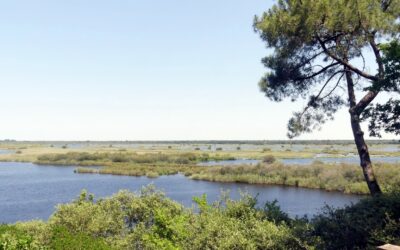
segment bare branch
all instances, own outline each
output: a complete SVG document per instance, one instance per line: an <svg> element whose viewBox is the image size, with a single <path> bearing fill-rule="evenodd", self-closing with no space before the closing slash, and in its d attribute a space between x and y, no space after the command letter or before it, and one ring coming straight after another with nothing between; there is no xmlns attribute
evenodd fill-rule
<svg viewBox="0 0 400 250"><path fill-rule="evenodd" d="M335 89L339 86L340 82L344 76L344 74L345 76L344 71L339 71L343 73L342 74L339 78L336 84L332 90L327 94L323 97L320 99L323 99L331 95Z"/></svg>
<svg viewBox="0 0 400 250"><path fill-rule="evenodd" d="M320 90L317 96L316 95L316 99L318 99L322 93L325 88L328 84L337 74L342 73L343 73L342 69L341 71L338 71L331 75L327 80L323 86ZM339 79L338 83L340 81Z"/></svg>
<svg viewBox="0 0 400 250"><path fill-rule="evenodd" d="M296 67L293 69L298 69L302 67L307 64L310 64L310 62L317 58L319 56L325 53L323 50L321 51L317 53L316 53L306 60ZM335 47L336 46L332 46L332 47L327 48L330 49L331 49Z"/></svg>
<svg viewBox="0 0 400 250"><path fill-rule="evenodd" d="M318 35L316 35L316 37L325 53L328 55L336 61L341 64L348 68L350 70L356 73L361 76L370 80L375 81L379 80L377 77L369 74L360 70L344 60L340 58L327 49L325 43L320 39Z"/></svg>
<svg viewBox="0 0 400 250"><path fill-rule="evenodd" d="M319 92L315 98L315 100L318 100L323 91L331 80L338 74L341 73L344 73L345 72L341 70L336 72L330 76L322 87ZM311 107L312 103L310 102L309 102L299 117L300 120L301 118L307 110ZM336 85L334 89L332 90L331 90L330 94L325 96L325 97L321 98L322 99L326 97L330 95L337 86L340 81L340 80L343 76L343 74L342 75Z"/></svg>
<svg viewBox="0 0 400 250"><path fill-rule="evenodd" d="M310 75L305 77L298 78L295 80L304 80L312 78L319 75L324 72L330 68L331 68L340 64L339 62L334 62L336 63L333 63L329 65L322 68L321 70Z"/></svg>
<svg viewBox="0 0 400 250"><path fill-rule="evenodd" d="M380 51L376 43L373 34L370 40L370 44L373 50L378 66L379 74L378 72L379 78L382 78L384 73L384 68L381 55L380 56Z"/></svg>

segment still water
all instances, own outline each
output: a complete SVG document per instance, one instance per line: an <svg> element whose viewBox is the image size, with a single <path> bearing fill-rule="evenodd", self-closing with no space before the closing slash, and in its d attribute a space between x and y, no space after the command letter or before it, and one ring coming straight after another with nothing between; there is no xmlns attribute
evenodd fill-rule
<svg viewBox="0 0 400 250"><path fill-rule="evenodd" d="M0 149L0 155L3 154L11 154L15 152L14 150L2 149Z"/></svg>
<svg viewBox="0 0 400 250"><path fill-rule="evenodd" d="M156 179L150 179L146 177L136 177L90 174L76 174L73 167L40 166L29 163L5 163L0 163L0 223L12 223L18 221L37 219L46 220L54 211L56 204L69 202L79 195L81 190L85 189L99 197L109 196L121 189L126 189L137 192L142 186L152 183L159 189L163 190L167 196L189 207L192 206L192 197L206 193L209 201L217 200L222 190L230 190L231 197L237 199L240 195L240 190L246 191L252 195L258 195L259 204L277 199L282 209L292 217L306 215L311 216L319 212L321 208L326 204L338 207L360 200L360 196L340 194L340 193L290 187L253 185L233 183L221 183L191 180L182 175L162 176Z"/></svg>

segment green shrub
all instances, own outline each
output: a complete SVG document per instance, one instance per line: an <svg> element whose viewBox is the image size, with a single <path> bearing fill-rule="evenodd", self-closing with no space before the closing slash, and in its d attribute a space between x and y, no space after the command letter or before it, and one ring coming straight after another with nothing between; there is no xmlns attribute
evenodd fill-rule
<svg viewBox="0 0 400 250"><path fill-rule="evenodd" d="M6 235L13 235L12 241L15 246L28 247L11 249L32 249L33 243L42 248L49 249L304 249L303 243L291 233L291 229L283 223L276 224L267 218L264 211L256 208L256 200L244 194L241 200L235 201L225 198L215 204L208 204L205 196L194 199L200 212L196 213L191 209L185 209L179 204L167 198L150 186L145 188L138 194L122 191L112 197L95 201L93 197L83 191L78 199L71 203L58 206L56 211L50 218L48 223L36 222L32 224L24 223L13 226L0 227L0 235L5 235L2 231L6 231Z"/></svg>
<svg viewBox="0 0 400 250"><path fill-rule="evenodd" d="M326 207L323 213L310 220L306 218L298 219L290 219L286 213L282 212L276 201L268 202L261 208L257 206L257 199L243 193L239 200L231 200L227 194L222 195L220 199L212 204L208 203L206 195L194 197L195 209L186 209L178 203L171 200L152 186L147 186L138 193L122 191L109 198L96 200L85 191L72 203L59 205L56 211L47 222L37 221L18 223L14 225L0 225L0 250L31 249L200 249L374 249L378 245L385 243L400 244L400 195L396 193L387 194L377 197L364 199L356 204L339 209Z"/></svg>
<svg viewBox="0 0 400 250"><path fill-rule="evenodd" d="M276 158L275 157L271 155L268 155L264 157L263 160L264 163L271 164L275 162L276 160Z"/></svg>
<svg viewBox="0 0 400 250"><path fill-rule="evenodd" d="M89 195L84 191L77 200L71 203L58 205L56 211L49 220L50 225L55 226L60 226L64 227L72 233L85 233L97 237L105 237L111 234L117 234L122 233L125 227L124 220L124 212L122 209L122 205L118 200L118 195L114 198L101 200L95 203L92 195Z"/></svg>
<svg viewBox="0 0 400 250"><path fill-rule="evenodd" d="M284 224L275 224L267 220L263 212L255 208L256 200L248 196L244 195L239 201L234 201L229 199L225 200L225 207L217 204L212 205L208 204L205 196L195 199L200 209L200 214L194 218L194 222L190 224L191 237L184 249L305 249L306 247L301 241L292 234L290 228Z"/></svg>
<svg viewBox="0 0 400 250"><path fill-rule="evenodd" d="M159 177L159 174L155 172L149 172L145 175L149 178L155 178Z"/></svg>
<svg viewBox="0 0 400 250"><path fill-rule="evenodd" d="M387 243L400 244L400 196L397 192L376 197L366 198L354 205L339 209L335 209L328 207L325 208L322 214L311 220L314 227L313 232L314 236L319 237L322 241L320 247L327 249L365 249L369 248L374 249L378 246Z"/></svg>
<svg viewBox="0 0 400 250"><path fill-rule="evenodd" d="M130 160L127 155L120 154L115 154L117 155L113 155L111 158L112 162L121 163L125 163L130 161Z"/></svg>
<svg viewBox="0 0 400 250"><path fill-rule="evenodd" d="M101 238L96 238L82 232L73 234L63 227L54 227L52 231L52 237L48 247L51 249L58 250L62 250L66 249L71 250L80 250L84 249L91 250L102 250L113 249Z"/></svg>
<svg viewBox="0 0 400 250"><path fill-rule="evenodd" d="M265 215L268 220L279 224L283 222L288 224L290 223L290 219L287 213L283 212L278 204L278 202L279 201L275 200L271 202L269 202L267 201L264 206L264 211Z"/></svg>
<svg viewBox="0 0 400 250"><path fill-rule="evenodd" d="M39 247L35 241L34 241L33 237L29 235L21 230L20 230L14 225L0 225L0 250L14 250L35 249L39 249Z"/></svg>

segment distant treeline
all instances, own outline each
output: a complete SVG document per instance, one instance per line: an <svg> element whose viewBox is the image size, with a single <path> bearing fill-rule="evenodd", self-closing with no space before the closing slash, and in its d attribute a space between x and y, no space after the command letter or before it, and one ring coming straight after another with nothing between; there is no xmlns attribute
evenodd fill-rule
<svg viewBox="0 0 400 250"><path fill-rule="evenodd" d="M0 140L0 142L12 143L28 143L49 144L47 143L56 144L62 143L65 144L76 144L74 143L82 144L86 143L103 145L104 144L144 144L142 145L153 144L155 145L160 144L239 144L262 145L287 144L288 145L335 145L342 144L346 145L350 144L354 144L354 140L181 140L173 141L175 140L167 141L102 141L40 141L27 141L5 140ZM367 144L400 144L400 140L391 139L393 140L367 140Z"/></svg>

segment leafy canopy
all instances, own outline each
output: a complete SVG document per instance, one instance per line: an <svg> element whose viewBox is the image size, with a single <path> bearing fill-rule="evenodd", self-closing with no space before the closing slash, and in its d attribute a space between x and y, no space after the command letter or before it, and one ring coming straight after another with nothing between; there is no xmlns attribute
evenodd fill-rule
<svg viewBox="0 0 400 250"><path fill-rule="evenodd" d="M327 120L332 119L335 112L341 107L347 103L345 97L347 87L345 80L346 72L355 76L355 80L351 87L367 93L364 99L357 103L349 103L355 113L359 116L381 90L393 91L393 80L391 87L387 87L388 83L386 79L384 62L381 57L379 41L398 39L400 28L399 22L400 12L400 0L280 0L277 4L254 20L254 27L269 48L274 50L272 54L263 58L262 63L270 70L259 82L260 89L270 99L274 101L281 101L285 98L290 98L293 102L299 98L309 98L306 107L300 112L296 112L288 125L288 137L294 137L317 128ZM371 48L376 59L376 70L372 73L366 70L365 59L364 55L367 48Z"/></svg>

